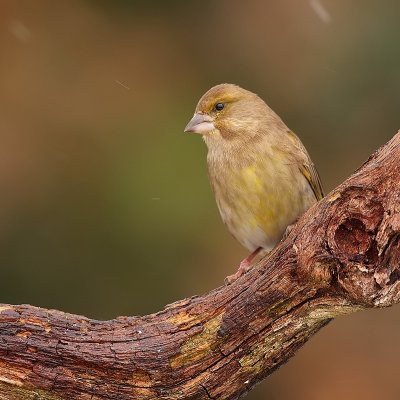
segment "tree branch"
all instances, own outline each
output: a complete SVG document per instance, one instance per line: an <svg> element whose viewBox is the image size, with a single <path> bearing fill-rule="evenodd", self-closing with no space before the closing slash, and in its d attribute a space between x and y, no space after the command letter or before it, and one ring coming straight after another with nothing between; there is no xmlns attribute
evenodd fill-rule
<svg viewBox="0 0 400 400"><path fill-rule="evenodd" d="M119 399L236 399L285 362L315 333L334 317L369 307L385 307L400 302L400 132L390 142L379 150L354 174L304 215L281 244L248 273L231 285L221 287L205 295L173 303L157 314L141 317L119 318L109 321L97 321L74 315L22 305L18 306L0 305L0 399L77 399L81 400Z"/></svg>

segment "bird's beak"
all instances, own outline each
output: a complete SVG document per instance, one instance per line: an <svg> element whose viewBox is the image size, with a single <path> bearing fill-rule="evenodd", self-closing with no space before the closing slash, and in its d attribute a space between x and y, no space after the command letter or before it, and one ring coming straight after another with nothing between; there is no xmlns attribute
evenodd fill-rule
<svg viewBox="0 0 400 400"><path fill-rule="evenodd" d="M195 133L202 134L207 133L215 129L214 122L213 124L213 119L208 115L207 114L195 113L193 117L187 125L184 130L184 132L191 133Z"/></svg>

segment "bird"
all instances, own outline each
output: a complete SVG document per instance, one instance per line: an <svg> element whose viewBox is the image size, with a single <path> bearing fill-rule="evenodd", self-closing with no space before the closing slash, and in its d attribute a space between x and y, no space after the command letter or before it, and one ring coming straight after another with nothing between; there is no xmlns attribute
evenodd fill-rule
<svg viewBox="0 0 400 400"><path fill-rule="evenodd" d="M324 196L320 177L306 149L299 138L265 102L258 95L235 84L224 83L212 87L200 98L193 116L183 131L201 135L207 147L207 159L208 175L222 220L230 232L251 254L241 262L236 273L227 277L225 281L230 284L248 271L257 256L270 252L283 237L287 229L291 225L309 208Z"/></svg>

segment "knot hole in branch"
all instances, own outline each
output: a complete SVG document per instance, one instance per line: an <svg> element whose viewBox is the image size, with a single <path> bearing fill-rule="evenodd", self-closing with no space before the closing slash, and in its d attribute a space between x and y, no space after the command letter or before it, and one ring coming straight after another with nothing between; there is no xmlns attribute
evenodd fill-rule
<svg viewBox="0 0 400 400"><path fill-rule="evenodd" d="M337 256L343 261L351 261L363 264L367 268L368 265L375 265L378 260L378 250L374 232L369 231L362 220L355 218L348 218L340 224L335 232L334 237L335 246L337 250Z"/></svg>
<svg viewBox="0 0 400 400"><path fill-rule="evenodd" d="M339 285L344 292L358 303L366 305L373 305L375 301L380 295L381 288L374 276L381 261L380 249L377 238L384 215L384 209L381 203L377 201L374 192L364 189L350 187L341 199L345 199L347 195L351 196L351 202L344 202L347 206L337 205L327 231L329 252L339 261L337 273L337 278Z"/></svg>

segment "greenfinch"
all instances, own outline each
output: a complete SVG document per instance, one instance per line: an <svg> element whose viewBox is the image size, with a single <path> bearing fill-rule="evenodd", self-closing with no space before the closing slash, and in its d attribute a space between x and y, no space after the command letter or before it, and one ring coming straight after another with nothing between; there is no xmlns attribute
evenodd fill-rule
<svg viewBox="0 0 400 400"><path fill-rule="evenodd" d="M324 196L320 179L316 169L300 139L288 128L277 114L257 95L234 84L220 84L207 91L199 100L193 117L187 125L184 132L201 134L208 148L207 161L209 178L223 222L234 237L252 253L241 262L237 273L226 278L229 284L251 268L252 261L261 252L268 252L281 240L288 226L295 222L302 213Z"/></svg>

